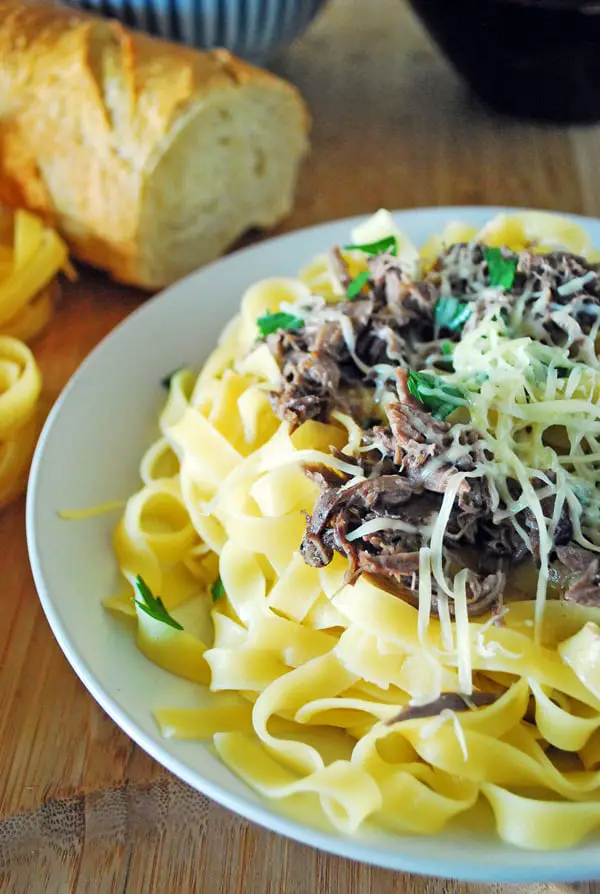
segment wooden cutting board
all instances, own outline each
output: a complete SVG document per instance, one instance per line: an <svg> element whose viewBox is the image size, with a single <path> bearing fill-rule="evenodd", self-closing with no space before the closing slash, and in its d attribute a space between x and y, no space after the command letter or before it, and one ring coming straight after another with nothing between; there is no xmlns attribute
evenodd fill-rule
<svg viewBox="0 0 600 894"><path fill-rule="evenodd" d="M184 786L137 748L94 703L65 661L46 624L33 587L26 552L23 502L0 514L0 891L25 893L124 892L256 894L391 894L397 892L477 891L486 887L419 878L356 864L290 842L237 818ZM510 204L600 215L600 129L545 127L495 118L470 99L399 0L333 0L313 28L277 63L276 70L296 82L308 99L314 116L313 151L304 169L296 209L281 231L376 209L449 204ZM58 315L35 348L45 375L46 393L52 400L92 347L139 304L142 296L85 271L78 283L69 286ZM565 891L569 886L535 885L528 891Z"/></svg>

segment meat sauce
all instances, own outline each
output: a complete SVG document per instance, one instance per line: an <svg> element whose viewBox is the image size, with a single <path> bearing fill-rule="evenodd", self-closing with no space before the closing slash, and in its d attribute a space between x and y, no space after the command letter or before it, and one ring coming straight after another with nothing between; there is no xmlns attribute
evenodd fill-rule
<svg viewBox="0 0 600 894"><path fill-rule="evenodd" d="M485 474L493 458L480 432L468 420L456 421L452 388L437 392L441 414L411 390L428 355L439 357L441 335L448 346L456 345L490 311L493 315L510 314L518 307L519 331L540 345L561 346L568 338L574 360L580 354L600 309L600 270L582 258L561 251L536 256L527 250L516 254L505 251L500 259L512 269L510 289L490 289L489 256L481 245L457 243L449 247L421 280L413 280L394 256L384 253L368 259L369 276L359 297L314 309L298 328L267 335L267 343L281 370L280 386L272 395L274 411L293 428L312 418L327 422L335 409L351 414L362 429L362 441L352 463L361 472L355 478L322 465L307 466L305 472L319 486L320 494L308 519L300 553L313 568L327 566L336 552L348 560L347 582L352 583L362 574L417 606L419 595L420 549L428 543L448 492L455 488L454 502L447 509L441 556L450 577L465 568L467 609L471 617L499 611L504 597L517 589L514 569L538 569L543 556L538 520L518 480L508 476L503 499ZM529 484L539 495L539 512L552 521L551 554L553 580L569 601L600 605L600 570L597 556L578 545L567 501L555 511L557 473L546 467ZM459 300L470 308L460 331L436 323L438 303ZM380 419L364 419L365 406L380 393ZM332 254L340 282L348 278L339 249ZM437 613L440 594L433 583L431 610ZM383 376L384 390L379 391L378 376Z"/></svg>

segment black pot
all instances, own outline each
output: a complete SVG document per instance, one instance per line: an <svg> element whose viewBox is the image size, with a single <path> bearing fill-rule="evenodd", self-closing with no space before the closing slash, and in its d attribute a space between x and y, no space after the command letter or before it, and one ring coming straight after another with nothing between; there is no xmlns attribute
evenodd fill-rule
<svg viewBox="0 0 600 894"><path fill-rule="evenodd" d="M474 92L486 103L500 112L546 121L582 123L600 121L600 0L408 0L448 59Z"/></svg>

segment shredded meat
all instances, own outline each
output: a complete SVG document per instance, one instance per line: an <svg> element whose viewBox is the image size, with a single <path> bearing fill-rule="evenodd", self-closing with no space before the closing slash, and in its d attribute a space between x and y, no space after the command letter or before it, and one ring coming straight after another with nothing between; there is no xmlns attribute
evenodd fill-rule
<svg viewBox="0 0 600 894"><path fill-rule="evenodd" d="M390 402L386 409L390 426L376 426L364 436L363 443L374 452L364 453L356 460L364 470L365 480L346 487L347 476L309 469L307 473L320 484L321 494L308 521L301 551L307 563L319 568L329 563L335 550L350 560L349 583L362 574L414 605L418 605L419 552L441 507L443 496L453 476L460 472L472 472L487 459L479 434L466 426L455 432L448 423L439 421L417 406L407 387L406 370L397 371L398 401ZM516 565L531 555L539 561L539 535L535 515L527 508L516 515L522 529L528 532L532 553L510 519L495 520L495 507L485 477L462 480L445 532L443 548L449 574L467 567L467 606L470 617L500 612L507 580L507 567ZM572 525L565 506L553 535L559 558L572 537ZM570 588L567 599L590 599L589 586L598 586L595 576L585 578L586 595L578 582ZM388 519L391 523L358 538L352 533L372 519ZM546 517L551 517L554 509L553 496L540 501ZM434 581L432 611L437 612L438 592ZM513 481L512 496L517 499L521 488ZM587 558L586 567L593 558L586 550L580 550ZM552 472L545 472L547 480L555 480ZM533 486L542 487L541 478ZM448 609L454 614L452 599ZM573 545L566 548L573 554Z"/></svg>
<svg viewBox="0 0 600 894"><path fill-rule="evenodd" d="M516 272L514 284L509 293L490 297L488 292L484 297L475 296L473 311L465 326L465 331L472 330L489 309L492 300L498 312L505 311L509 317L517 302L527 295L519 327L522 334L529 335L545 345L569 346L571 357L585 360L584 338L590 331L600 312L600 266L575 255L558 251L540 255L527 250L515 255L505 250L505 256L516 258ZM486 279L486 265L483 257L480 263L482 282ZM585 281L572 290L563 291L562 287L581 281L585 277Z"/></svg>
<svg viewBox="0 0 600 894"><path fill-rule="evenodd" d="M432 282L411 282L404 274L397 258L388 252L368 259L375 298L387 304L396 321L405 325L411 322L420 328L433 320L434 307L440 293Z"/></svg>
<svg viewBox="0 0 600 894"><path fill-rule="evenodd" d="M419 562L419 551L405 552L383 552L379 554L371 554L365 550L358 553L358 566L361 572L374 578L376 582L383 582L384 588L391 583L396 585L400 593L405 599L413 604L418 606L418 602L415 585L418 580Z"/></svg>
<svg viewBox="0 0 600 894"><path fill-rule="evenodd" d="M581 577L569 587L565 594L565 600L586 606L600 606L600 562L598 558L594 558L590 563L587 569Z"/></svg>
<svg viewBox="0 0 600 894"><path fill-rule="evenodd" d="M555 547L562 547L569 543L573 536L573 528L567 505L564 504L553 535ZM532 510L526 508L521 515L524 527L529 534L534 558L539 562L540 556L540 543L538 522ZM552 518L554 510L555 497L546 497L540 501L545 518ZM555 484L556 478L553 472L546 470L544 475ZM543 486L543 482L537 477L533 482L533 486L536 490Z"/></svg>
<svg viewBox="0 0 600 894"><path fill-rule="evenodd" d="M492 612L497 615L502 608L502 602L506 581L506 574L503 570L499 570L494 573L482 577L471 571L467 578L467 588L468 592L467 605L468 611L471 616L477 616Z"/></svg>
<svg viewBox="0 0 600 894"><path fill-rule="evenodd" d="M282 371L281 387L273 400L274 410L280 418L296 426L309 419L327 419L332 408L345 406L348 398L347 391L365 378L365 369L380 365L422 368L428 364L428 358L439 354L441 342L434 340L434 314L436 303L441 296L452 295L472 303L472 312L464 324L464 332L474 328L491 307L510 316L517 302L526 297L519 324L521 332L545 344L569 346L572 357L585 359L585 338L600 313L600 266L563 251L540 255L527 250L516 255L503 248L504 257L515 259L516 271L514 285L508 293L489 291L489 272L482 244L457 244L449 247L421 282L415 282L406 274L397 258L389 252L368 257L369 277L364 290L354 301L341 301L335 309L325 307L308 317L301 330L283 330L269 336L266 341ZM338 246L329 252L330 264L344 291L350 284L352 276ZM356 341L353 357L343 330L349 325ZM447 339L458 341L461 332L443 331ZM575 282L575 287L565 293L561 288ZM337 373L332 373L331 360L338 366Z"/></svg>
<svg viewBox="0 0 600 894"><path fill-rule="evenodd" d="M393 421L390 430L377 426L367 440L390 465L390 471L346 487L347 478L310 467L306 472L320 485L321 493L308 520L301 550L306 563L318 567L328 564L336 550L350 561L350 570L347 578L350 583L360 574L367 574L380 584L415 605L418 601L419 550L440 509L446 482L459 469L450 463L439 466L444 478L435 469L426 475L427 464L448 449L449 425L435 420L428 414L395 402L387 411ZM502 567L503 551L492 565L481 569L471 562L467 585L467 603L469 614L475 616L499 610L507 577ZM448 561L452 559L451 549L458 541L472 547L476 545L477 513L468 498L474 492L471 484L463 481L447 532L445 543ZM351 535L365 523L376 519L387 519L391 523L360 537ZM398 375L398 397L407 395L405 376ZM466 433L464 447L476 446L480 440L471 433ZM362 464L366 474L373 472L367 456ZM437 593L434 588L432 610L437 612ZM483 512L483 499L478 499L479 515ZM466 468L474 468L472 459ZM480 487L479 497L486 492ZM406 463L407 455L414 459Z"/></svg>
<svg viewBox="0 0 600 894"><path fill-rule="evenodd" d="M433 309L440 294L432 283L412 283L404 274L397 258L390 254L382 254L369 259L370 278L363 292L352 301L344 301L334 308L326 307L308 316L302 329L282 330L267 337L267 344L281 370L281 384L273 398L273 407L278 417L296 427L309 419L326 420L333 408L347 409L352 396L349 392L367 378L374 389L376 375L368 376L364 370L383 365L393 371L396 366L407 367L416 364L424 341L431 341L433 334ZM337 246L329 252L329 261L343 289L347 289L351 281L348 267ZM353 347L348 339L348 330L352 333ZM337 376L333 373L331 362L337 366Z"/></svg>
<svg viewBox="0 0 600 894"><path fill-rule="evenodd" d="M590 279L573 293L563 296L558 294L559 287L578 279L590 272L597 273L600 269L597 264L591 263L584 258L564 251L556 251L540 255L529 251L523 251L518 256L516 288L522 291L527 288L533 291L551 290L560 304L565 305L573 303L574 298L594 303L600 303L600 280L596 277Z"/></svg>
<svg viewBox="0 0 600 894"><path fill-rule="evenodd" d="M307 474L320 485L321 493L307 522L305 535L301 545L301 552L307 564L322 568L331 561L334 549L353 561L356 565L361 564L356 547L346 538L348 533L370 519L381 518L400 519L404 517L402 507L409 502L415 493L415 489L407 481L396 475L367 479L347 487L343 486L346 479L340 476L335 482L322 468L313 466L307 469Z"/></svg>
<svg viewBox="0 0 600 894"><path fill-rule="evenodd" d="M556 552L559 560L571 574L569 586L565 593L565 600L586 606L600 607L600 557L593 553L573 543L557 548Z"/></svg>
<svg viewBox="0 0 600 894"><path fill-rule="evenodd" d="M310 419L326 419L340 382L340 369L336 362L326 356L316 359L306 352L294 352L285 362L282 374L282 389L274 395L273 404L275 411L283 421L289 422L293 428Z"/></svg>
<svg viewBox="0 0 600 894"><path fill-rule="evenodd" d="M496 523L488 518L480 520L475 526L475 534L472 542L478 544L480 559L485 564L488 555L501 557L511 561L512 566L518 564L526 558L529 553L525 542L509 520L500 523Z"/></svg>
<svg viewBox="0 0 600 894"><path fill-rule="evenodd" d="M349 560L347 579L351 584L363 573L410 603L418 605L420 548L427 543L449 487L461 477L443 536L442 556L447 579L467 568L467 608L470 616L500 611L510 568L523 561L540 562L540 534L536 516L528 506L509 516L510 500L501 497L493 479L486 478L486 465L492 459L479 432L466 424L439 420L409 389L409 371L436 368L452 371L452 343L474 328L490 310L504 318L511 331L545 344L567 347L569 359L584 359L596 350L588 336L600 314L600 267L572 254L557 252L540 255L528 250L515 254L501 247L501 256L515 267L514 283L508 289L491 288L491 258L482 243L452 244L418 282L389 251L366 258L368 276L358 295L333 304L316 297L302 314L303 325L268 335L265 341L281 372L280 383L270 398L276 415L294 429L308 420L329 421L335 409L351 414L364 428L359 451L352 460L364 477L357 481L324 466L308 466L306 472L319 486L320 495L307 521L301 551L305 561L316 568L326 566L337 552ZM574 544L570 509L566 502L551 534L553 566L566 585L565 599L588 605L600 604L600 557ZM452 296L470 308L458 327L437 312L437 301ZM327 257L338 284L347 291L353 276L338 246ZM541 496L541 507L547 523L554 516L555 496ZM557 480L547 469L531 483L538 490ZM511 500L518 500L522 492L517 480L507 480ZM432 609L435 613L440 595L433 581Z"/></svg>
<svg viewBox="0 0 600 894"><path fill-rule="evenodd" d="M582 574L588 569L594 557L589 551L574 543L570 543L556 549L557 556L561 563L571 572Z"/></svg>
<svg viewBox="0 0 600 894"><path fill-rule="evenodd" d="M347 263L344 260L340 250L339 246L334 246L329 252L328 257L334 274L339 281L343 289L346 290L352 280Z"/></svg>
<svg viewBox="0 0 600 894"><path fill-rule="evenodd" d="M436 716L444 710L450 710L456 712L462 712L492 705L500 696L489 692L474 692L468 696L460 693L447 692L442 694L435 700L423 705L410 705L402 710L399 714L386 722L389 726L399 722Z"/></svg>
<svg viewBox="0 0 600 894"><path fill-rule="evenodd" d="M415 407L412 396L408 394L405 383L406 371L399 371L397 375L399 401L388 404L386 411L394 441L393 458L411 483L437 493L444 493L450 480L456 472L472 472L478 463L486 459L478 434L472 430L461 430L456 441L452 437L450 424L433 419L431 414ZM491 497L485 481L476 479L461 481L458 493L459 506L463 511L481 513L490 509Z"/></svg>
<svg viewBox="0 0 600 894"><path fill-rule="evenodd" d="M445 295L451 295L461 298L477 294L479 287L488 283L487 266L484 259L483 246L478 243L456 243L451 246L438 258L425 278L428 283L443 291ZM470 275L465 275L468 270Z"/></svg>

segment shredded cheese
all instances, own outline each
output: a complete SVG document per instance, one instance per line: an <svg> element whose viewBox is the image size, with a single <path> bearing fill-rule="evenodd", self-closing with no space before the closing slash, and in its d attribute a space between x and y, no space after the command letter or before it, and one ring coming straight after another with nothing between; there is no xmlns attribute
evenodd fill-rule
<svg viewBox="0 0 600 894"><path fill-rule="evenodd" d="M348 440L342 452L348 455L354 455L359 452L363 432L361 428L352 417L339 411L333 411L330 417L340 423L348 431Z"/></svg>
<svg viewBox="0 0 600 894"><path fill-rule="evenodd" d="M371 368L360 359L356 353L356 338L352 322L349 317L344 314L340 314L339 319L340 327L349 353L357 367L366 375L370 375Z"/></svg>
<svg viewBox="0 0 600 894"><path fill-rule="evenodd" d="M600 503L595 486L600 479L600 377L598 369L570 358L568 344L563 347L540 344L528 336L512 337L506 323L495 312L491 312L470 331L464 333L453 354L454 372L443 376L445 382L461 387L468 395L470 425L480 433L482 451L486 457L470 475L485 475L495 508L494 521L499 522L509 520L530 551L533 545L530 534L515 516L527 508L533 515L539 534L540 569L536 595L535 629L539 641L549 573L549 556L553 546L553 537L566 506L573 524L574 539L584 547L600 551L591 520L600 519ZM431 538L431 571L440 590L455 601L457 616L458 661L466 680L466 646L458 616L462 611L462 582L446 580L443 565L443 546L445 531L465 473L457 473L450 479ZM566 432L566 450L557 451L545 439L549 429ZM574 319L560 309L560 320L569 340ZM593 277L587 276L560 294L572 294ZM542 501L553 498L552 516L546 519ZM524 299L515 312L522 317L525 305ZM541 308L549 296L543 294L538 299ZM446 643L449 638L440 617ZM520 492L514 495L515 482ZM542 486L533 486L537 478Z"/></svg>
<svg viewBox="0 0 600 894"><path fill-rule="evenodd" d="M445 592L440 592L437 597L437 603L442 639L442 646L446 653L453 653L454 649L454 634L451 621L449 609L448 597Z"/></svg>
<svg viewBox="0 0 600 894"><path fill-rule="evenodd" d="M322 464L352 476L359 480L364 480L362 468L354 464L348 463L329 454L310 449L298 450L295 454L284 458L279 462L272 463L271 469L280 467L286 465L300 463L309 463Z"/></svg>
<svg viewBox="0 0 600 894"><path fill-rule="evenodd" d="M444 724L450 720L453 725L455 734L465 762L468 762L468 750L464 733L462 726L456 712L446 708L442 710L438 716L422 726L420 734L422 739L427 739L435 735Z"/></svg>
<svg viewBox="0 0 600 894"><path fill-rule="evenodd" d="M573 279L568 282L563 284L557 288L558 295L564 296L569 296L579 291L589 282L597 278L597 273L594 271L589 271L582 276Z"/></svg>
<svg viewBox="0 0 600 894"><path fill-rule="evenodd" d="M427 632L430 621L432 595L431 576L431 550L427 547L421 547L419 554L419 586L418 597L419 601L418 608L418 634L420 645L427 648Z"/></svg>
<svg viewBox="0 0 600 894"><path fill-rule="evenodd" d="M485 635L489 629L508 613L508 607L504 607L501 611L489 618L481 627L477 633L475 639L475 650L480 657L487 658L492 658L500 655L507 658L517 660L522 657L522 654L510 651L499 642L485 643ZM529 626L533 626L533 620L528 619L523 623Z"/></svg>
<svg viewBox="0 0 600 894"><path fill-rule="evenodd" d="M91 507L77 510L59 510L58 515L62 520L75 521L85 520L107 514L113 511L121 510L126 506L126 501L113 501Z"/></svg>
<svg viewBox="0 0 600 894"><path fill-rule="evenodd" d="M426 529L414 526L399 519L395 519L386 517L378 517L367 521L353 531L346 535L346 539L350 542L360 539L370 534L385 530L396 530L411 534L422 533L426 533Z"/></svg>
<svg viewBox="0 0 600 894"><path fill-rule="evenodd" d="M463 694L470 695L473 689L472 682L471 650L469 630L469 624L466 593L467 570L463 569L456 576L454 583L454 598L457 656L459 688Z"/></svg>
<svg viewBox="0 0 600 894"><path fill-rule="evenodd" d="M431 537L431 552L432 558L431 563L433 574L438 585L445 594L450 596L454 593L446 580L443 568L443 540L446 529L460 486L467 476L466 473L455 473L449 480L439 513L434 525Z"/></svg>

